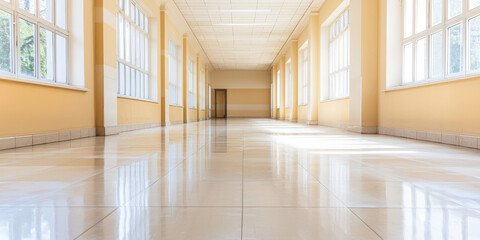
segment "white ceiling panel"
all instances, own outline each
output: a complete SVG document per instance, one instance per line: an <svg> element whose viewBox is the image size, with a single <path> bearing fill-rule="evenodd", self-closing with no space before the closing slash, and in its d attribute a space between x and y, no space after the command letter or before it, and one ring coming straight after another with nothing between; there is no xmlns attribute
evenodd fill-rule
<svg viewBox="0 0 480 240"><path fill-rule="evenodd" d="M305 12L311 4L313 0L173 0L180 10L208 56L213 65L217 69L262 70L268 69L279 51L288 39Z"/></svg>

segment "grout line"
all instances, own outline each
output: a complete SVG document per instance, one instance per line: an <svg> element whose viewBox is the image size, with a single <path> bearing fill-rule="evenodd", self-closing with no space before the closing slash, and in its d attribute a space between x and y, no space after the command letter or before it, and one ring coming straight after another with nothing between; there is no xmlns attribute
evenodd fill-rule
<svg viewBox="0 0 480 240"><path fill-rule="evenodd" d="M81 233L76 237L73 239L75 240L79 238L93 228L101 222L105 220L105 219L111 215L120 208L118 207L114 209L104 217Z"/></svg>
<svg viewBox="0 0 480 240"><path fill-rule="evenodd" d="M361 218L349 207L346 208L355 216L373 232L381 239L383 240L385 238L383 238L369 225Z"/></svg>

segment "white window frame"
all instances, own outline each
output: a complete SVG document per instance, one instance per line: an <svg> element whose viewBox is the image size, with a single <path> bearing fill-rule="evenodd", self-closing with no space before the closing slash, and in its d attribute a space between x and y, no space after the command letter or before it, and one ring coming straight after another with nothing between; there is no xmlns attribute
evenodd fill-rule
<svg viewBox="0 0 480 240"><path fill-rule="evenodd" d="M281 99L280 101L281 90L280 88L281 88L280 84L281 80L281 72L279 69L277 72L277 77L276 82L277 80L276 89L276 108L279 109L280 107L280 103Z"/></svg>
<svg viewBox="0 0 480 240"><path fill-rule="evenodd" d="M205 88L206 84L205 80L205 70L202 69L200 75L200 110L205 110L206 108L206 103L205 105L206 100L205 93L206 89Z"/></svg>
<svg viewBox="0 0 480 240"><path fill-rule="evenodd" d="M136 1L132 0L117 0L119 5L117 13L117 71L118 75L117 82L117 95L133 98L151 100L153 96L152 91L152 80L149 69L149 48L150 44L149 17ZM130 55L127 59L127 53ZM131 73L127 75L128 71ZM127 39L129 44L127 45Z"/></svg>
<svg viewBox="0 0 480 240"><path fill-rule="evenodd" d="M308 41L306 41L299 50L298 53L299 58L298 75L299 73L298 80L298 104L299 106L306 105L308 104L308 100L309 78L309 74L310 76L309 67L309 54Z"/></svg>
<svg viewBox="0 0 480 240"><path fill-rule="evenodd" d="M197 105L196 92L197 85L196 66L196 62L190 59L188 61L188 107L192 109L196 109L197 108L196 103Z"/></svg>
<svg viewBox="0 0 480 240"><path fill-rule="evenodd" d="M182 64L182 60L181 56L182 50L180 45L176 44L176 40L169 40L168 57L168 62L169 66L168 67L169 71L168 75L169 75L168 79L169 83L169 95L171 95L171 89L175 88L176 97L172 100L171 96L169 96L169 105L178 106L183 106L182 75L182 70L181 72ZM175 72L172 74L172 63L174 68Z"/></svg>
<svg viewBox="0 0 480 240"><path fill-rule="evenodd" d="M30 80L41 82L51 83L61 85L71 85L71 82L69 78L69 53L69 1L65 0L65 28L57 26L55 7L58 0L52 0L52 5L53 9L52 16L52 23L40 17L40 4L38 0L35 1L35 14L33 14L24 10L19 7L19 0L11 0L8 2L0 0L0 9L10 14L11 14L11 47L10 51L11 57L10 62L11 68L10 72L4 71L0 71L0 75L3 76L12 78ZM34 24L35 59L33 76L25 75L21 73L20 44L20 35L19 22L20 18ZM52 41L53 49L53 74L52 79L42 79L40 76L40 45L39 41L40 27L51 32L53 37ZM67 61L65 72L66 79L60 79L57 75L57 48L57 35L66 39L65 57Z"/></svg>
<svg viewBox="0 0 480 240"><path fill-rule="evenodd" d="M468 24L471 19L480 16L480 5L470 10L470 0L462 0L462 13L448 20L448 0L442 0L442 22L433 27L432 12L432 8L433 0L426 0L427 11L426 18L426 29L417 33L415 28L416 20L416 0L412 0L412 35L405 37L405 6L406 0L402 0L401 26L402 50L402 74L401 85L415 85L433 81L438 81L463 77L476 76L480 75L480 69L474 71L470 70L469 47L469 41ZM462 67L458 73L449 74L449 62L448 58L449 54L448 40L449 40L448 32L450 28L458 25L461 24L462 28ZM439 77L433 77L432 64L433 66L431 39L433 35L440 32L442 33L442 71ZM426 39L425 67L427 68L424 71L426 76L422 79L417 79L417 61L416 57L417 51L417 42L422 39ZM411 81L406 82L405 69L406 67L404 61L408 61L405 57L405 46L412 44L412 59L411 63L412 71Z"/></svg>
<svg viewBox="0 0 480 240"><path fill-rule="evenodd" d="M288 59L286 63L285 70L285 79L286 83L285 90L285 107L287 108L291 107L292 103L292 80L293 82L292 75L292 63L291 59Z"/></svg>
<svg viewBox="0 0 480 240"><path fill-rule="evenodd" d="M350 53L351 55L350 46L350 8L347 8L338 15L328 28L329 32L328 51L328 100L331 100L345 98L350 96ZM338 45L343 44L343 47Z"/></svg>

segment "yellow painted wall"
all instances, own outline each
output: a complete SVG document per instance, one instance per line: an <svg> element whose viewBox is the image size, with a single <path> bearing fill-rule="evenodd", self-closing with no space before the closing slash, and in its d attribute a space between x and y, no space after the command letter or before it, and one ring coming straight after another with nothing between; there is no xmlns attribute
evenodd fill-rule
<svg viewBox="0 0 480 240"><path fill-rule="evenodd" d="M270 89L227 89L227 117L270 117Z"/></svg>
<svg viewBox="0 0 480 240"><path fill-rule="evenodd" d="M172 122L183 122L183 107L175 106L170 105L169 108L169 121Z"/></svg>
<svg viewBox="0 0 480 240"><path fill-rule="evenodd" d="M270 81L271 76L269 71L217 71L211 73L211 79L212 89L227 89L227 117L270 117ZM212 106L215 104L214 91L212 94Z"/></svg>
<svg viewBox="0 0 480 240"><path fill-rule="evenodd" d="M338 99L340 100L336 100L325 102L323 102L319 103L319 121L320 123L325 122L333 122L348 123L349 121L349 114L350 100L348 99Z"/></svg>
<svg viewBox="0 0 480 240"><path fill-rule="evenodd" d="M205 110L200 110L200 119L198 120L205 120L206 118L206 114L205 116L206 112Z"/></svg>
<svg viewBox="0 0 480 240"><path fill-rule="evenodd" d="M296 121L301 122L306 122L308 118L308 105L301 105L303 106L298 106L297 111L298 120Z"/></svg>
<svg viewBox="0 0 480 240"><path fill-rule="evenodd" d="M188 111L188 120L189 122L193 121L197 121L197 111L198 110L194 109L189 108Z"/></svg>
<svg viewBox="0 0 480 240"><path fill-rule="evenodd" d="M118 125L127 125L145 123L156 123L160 122L161 113L160 104L158 103L148 102L118 97L117 99L118 111L117 110Z"/></svg>
<svg viewBox="0 0 480 240"><path fill-rule="evenodd" d="M10 81L0 78L0 137L13 136L44 133L83 128L95 128L94 97L94 24L93 20L94 12L93 0L84 0L84 9L85 71L85 87L90 91L86 92L75 91L71 90Z"/></svg>

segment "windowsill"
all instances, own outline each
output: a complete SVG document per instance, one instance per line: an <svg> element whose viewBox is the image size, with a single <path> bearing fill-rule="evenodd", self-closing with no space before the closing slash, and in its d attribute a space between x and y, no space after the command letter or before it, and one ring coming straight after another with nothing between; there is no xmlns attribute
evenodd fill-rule
<svg viewBox="0 0 480 240"><path fill-rule="evenodd" d="M132 100L145 102L158 104L158 102L148 99L144 99L128 96L117 94L117 97L120 98Z"/></svg>
<svg viewBox="0 0 480 240"><path fill-rule="evenodd" d="M350 99L350 97L341 97L343 98L328 99L320 101L320 103L326 103L336 101Z"/></svg>
<svg viewBox="0 0 480 240"><path fill-rule="evenodd" d="M480 73L476 73L474 74L465 75L448 78L447 78L440 80L423 81L415 83L408 84L387 88L383 90L381 91L383 92L390 92L403 90L421 87L424 87L434 85L447 83L465 80L469 80L475 78L480 77Z"/></svg>
<svg viewBox="0 0 480 240"><path fill-rule="evenodd" d="M298 107L308 106L308 104L301 104L303 105L298 105Z"/></svg>
<svg viewBox="0 0 480 240"><path fill-rule="evenodd" d="M193 110L197 110L197 108L195 108L189 107L189 109Z"/></svg>
<svg viewBox="0 0 480 240"><path fill-rule="evenodd" d="M42 86L70 90L83 92L87 92L90 90L89 89L81 87L72 86L72 85L59 84L51 82L47 82L38 80L33 80L25 79L9 76L2 75L1 77L0 75L0 80L1 80L24 83L29 84Z"/></svg>

